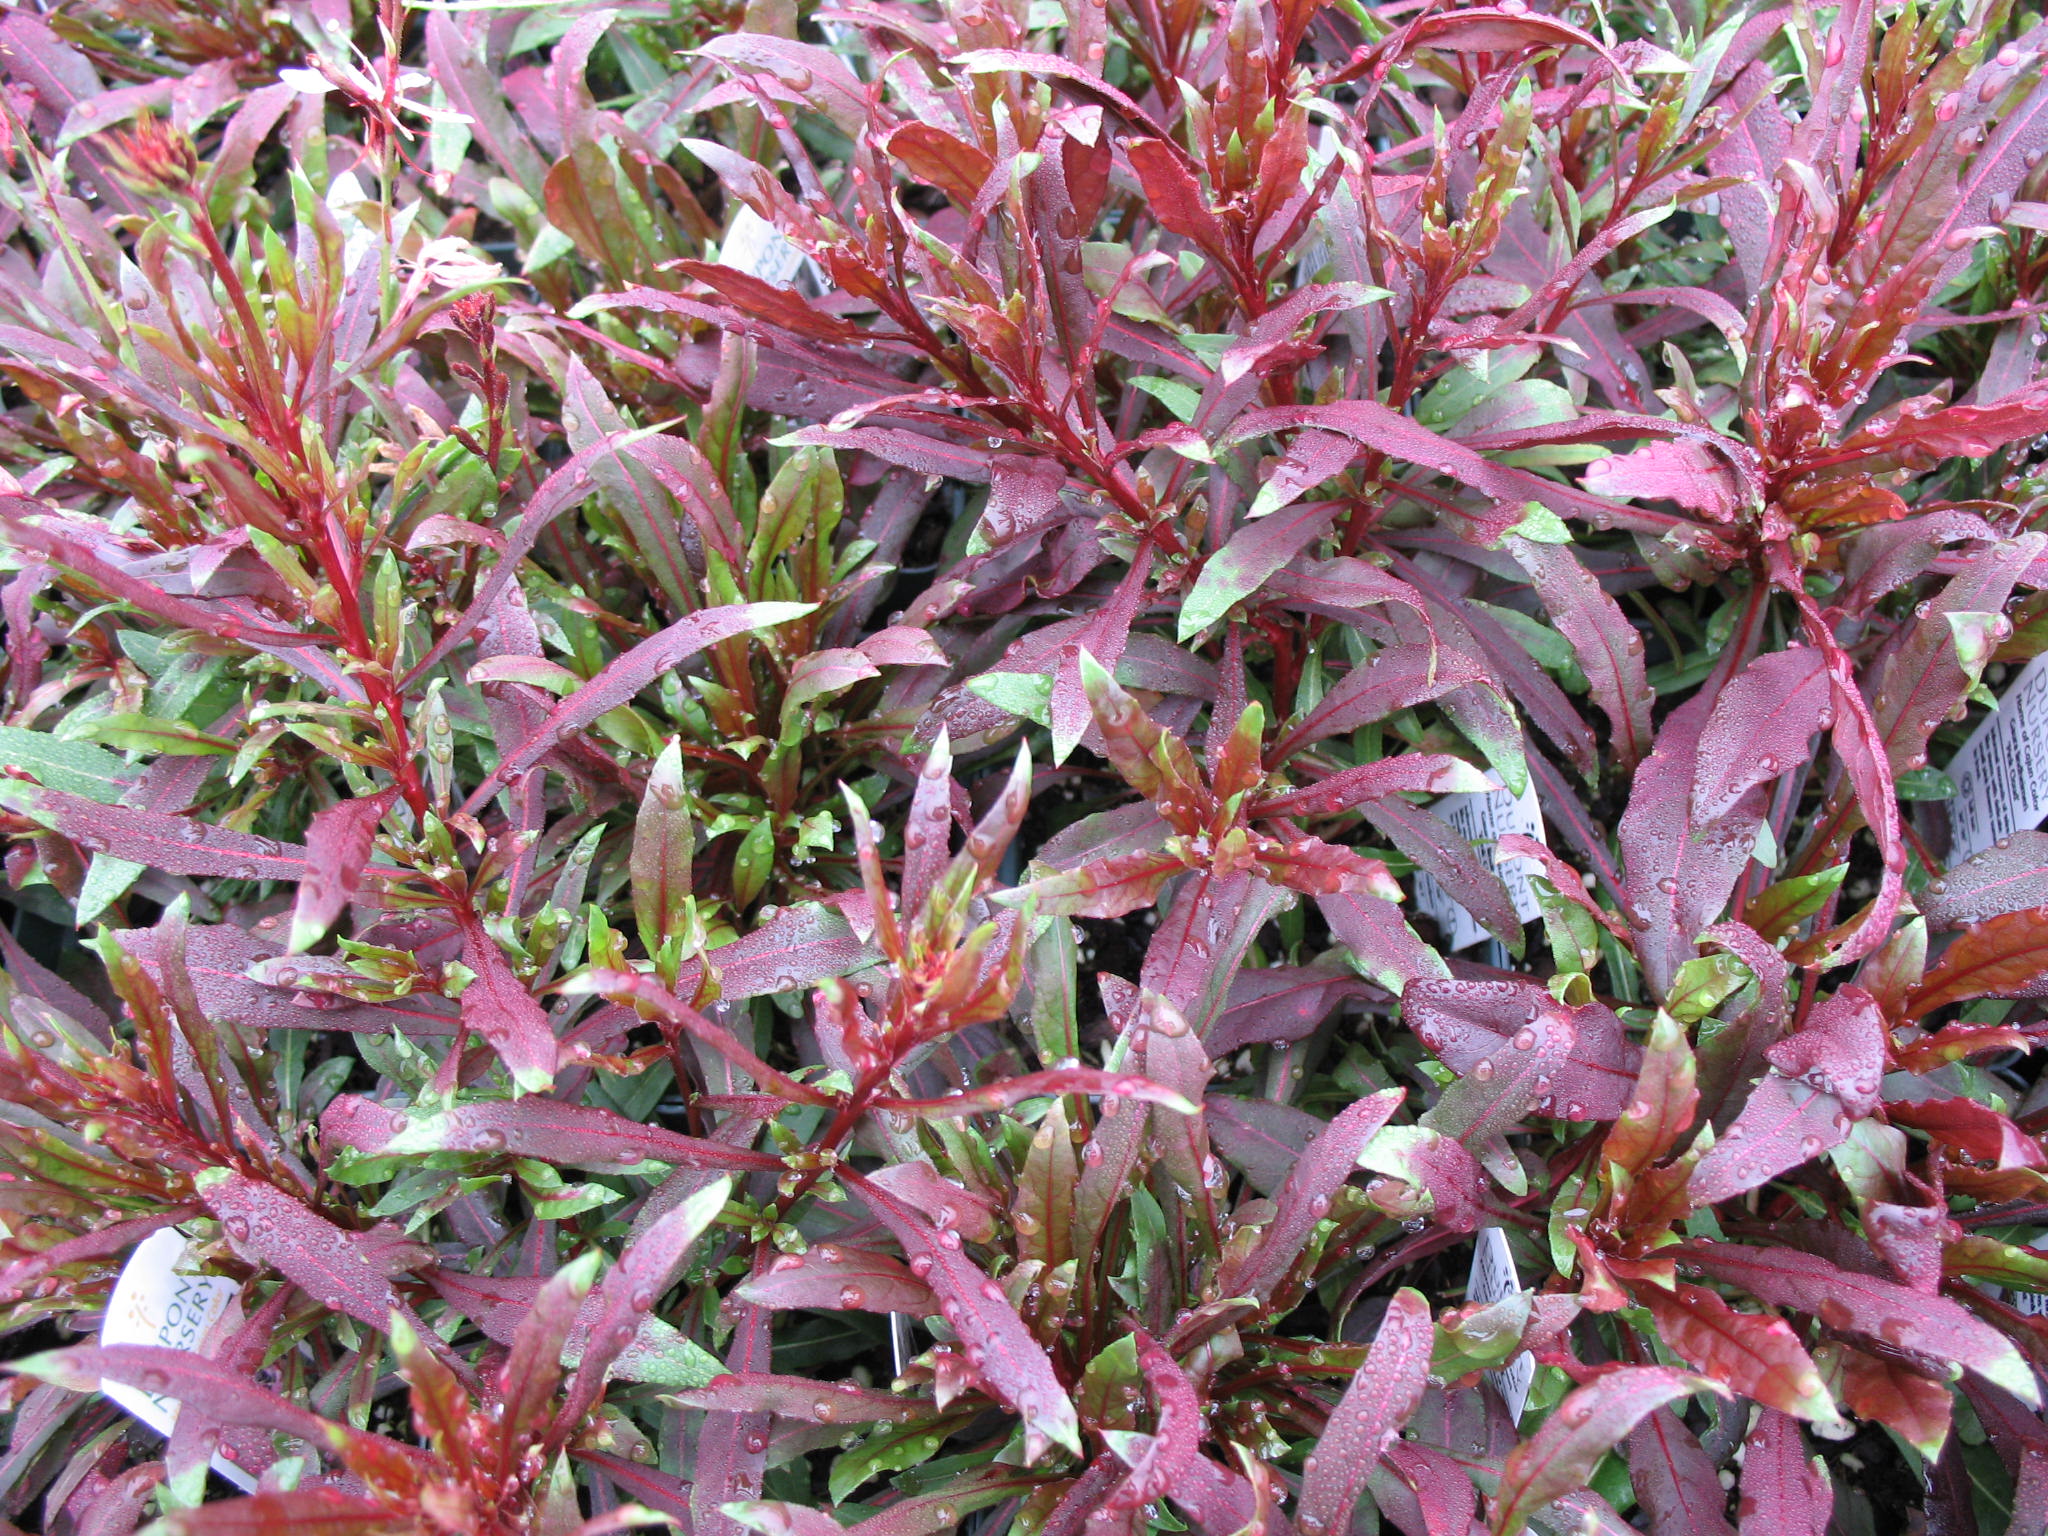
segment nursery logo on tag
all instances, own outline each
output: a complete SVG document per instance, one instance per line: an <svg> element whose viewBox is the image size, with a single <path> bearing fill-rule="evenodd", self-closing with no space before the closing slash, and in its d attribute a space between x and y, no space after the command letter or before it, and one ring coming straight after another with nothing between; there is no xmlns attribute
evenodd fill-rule
<svg viewBox="0 0 2048 1536"><path fill-rule="evenodd" d="M1990 847L2001 837L2037 827L2048 814L2048 655L2034 658L2007 689L1998 706L1957 753L1947 769L1957 788L1949 807L1952 833L1951 864Z"/></svg>
<svg viewBox="0 0 2048 1536"><path fill-rule="evenodd" d="M1529 878L1542 872L1534 860L1518 857L1495 865L1495 850L1500 837L1515 833L1547 843L1539 803L1532 783L1519 798L1505 790L1447 795L1431 808L1471 844L1481 863L1493 866L1505 885L1517 915L1526 923L1540 916L1540 906ZM1416 872L1415 891L1417 908L1436 921L1447 950L1464 949L1489 937L1486 929L1427 872Z"/></svg>
<svg viewBox="0 0 2048 1536"><path fill-rule="evenodd" d="M153 1234L136 1247L114 1288L100 1333L100 1343L146 1345L197 1353L216 1324L235 1306L240 1286L224 1277L179 1272L190 1245L183 1235L168 1227ZM180 1406L176 1399L110 1381L102 1387L105 1396L166 1437L173 1431ZM216 1454L212 1468L247 1491L253 1491L256 1483L244 1470Z"/></svg>

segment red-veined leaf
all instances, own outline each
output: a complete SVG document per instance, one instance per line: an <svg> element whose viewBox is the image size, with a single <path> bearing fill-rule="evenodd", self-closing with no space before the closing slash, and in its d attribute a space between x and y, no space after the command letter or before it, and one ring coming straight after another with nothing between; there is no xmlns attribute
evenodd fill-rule
<svg viewBox="0 0 2048 1536"><path fill-rule="evenodd" d="M1334 1407L1313 1455L1305 1462L1295 1524L1307 1536L1344 1531L1371 1472L1422 1401L1435 1334L1428 1302L1418 1291L1404 1288L1393 1295L1365 1360Z"/></svg>
<svg viewBox="0 0 2048 1536"><path fill-rule="evenodd" d="M1505 1462L1494 1501L1491 1524L1496 1536L1512 1536L1537 1511L1585 1485L1602 1455L1627 1436L1650 1412L1692 1392L1709 1391L1725 1396L1725 1390L1706 1378L1667 1367L1623 1367L1571 1392L1529 1440L1516 1447Z"/></svg>

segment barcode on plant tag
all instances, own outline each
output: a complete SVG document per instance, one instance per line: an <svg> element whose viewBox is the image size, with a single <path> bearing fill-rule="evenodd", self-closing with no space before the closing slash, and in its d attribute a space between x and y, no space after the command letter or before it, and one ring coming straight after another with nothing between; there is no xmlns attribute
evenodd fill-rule
<svg viewBox="0 0 2048 1536"><path fill-rule="evenodd" d="M1485 1227L1477 1235L1467 1290L1467 1302L1490 1305L1517 1293L1522 1288L1504 1233L1499 1227ZM1518 1424L1533 1382L1535 1360L1523 1351L1501 1369L1486 1373L1486 1378L1504 1402L1513 1418Z"/></svg>
<svg viewBox="0 0 2048 1536"><path fill-rule="evenodd" d="M189 1245L185 1236L168 1227L150 1235L134 1250L114 1287L100 1332L100 1343L148 1345L196 1353L231 1310L239 1317L239 1284L223 1277L183 1272ZM111 1382L103 1384L104 1395L148 1426L167 1436L173 1431L180 1405L174 1398ZM253 1492L257 1484L247 1471L217 1454L212 1459L212 1469L244 1490Z"/></svg>
<svg viewBox="0 0 2048 1536"><path fill-rule="evenodd" d="M2048 654L2032 660L2005 692L1998 707L1958 751L1947 769L1957 788L1949 807L1952 839L1951 864L1992 846L1998 839L2039 826L2048 813Z"/></svg>
<svg viewBox="0 0 2048 1536"><path fill-rule="evenodd" d="M721 264L741 270L776 287L794 288L800 276L808 276L816 291L823 291L822 275L804 252L751 208L741 204L718 250Z"/></svg>
<svg viewBox="0 0 2048 1536"><path fill-rule="evenodd" d="M1517 916L1527 923L1540 915L1541 907L1529 878L1542 872L1536 861L1522 856L1495 863L1495 849L1500 837L1515 833L1547 843L1540 806L1532 782L1518 798L1505 789L1445 796L1431 808L1471 844L1481 863L1494 867L1505 885ZM1446 950L1461 950L1488 938L1487 930L1428 873L1417 871L1415 889L1417 908L1437 922Z"/></svg>

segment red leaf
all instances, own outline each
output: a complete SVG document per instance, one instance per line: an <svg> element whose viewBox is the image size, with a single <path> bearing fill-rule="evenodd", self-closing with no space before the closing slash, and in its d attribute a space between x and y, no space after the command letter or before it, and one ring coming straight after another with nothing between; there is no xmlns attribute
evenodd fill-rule
<svg viewBox="0 0 2048 1536"><path fill-rule="evenodd" d="M785 1171L780 1158L632 1121L606 1108L531 1096L512 1101L479 1101L406 1112L351 1094L336 1097L320 1118L322 1145L331 1151L345 1147L367 1156L416 1155L445 1151L465 1151L530 1158L558 1166L614 1171L652 1160L680 1167L710 1170Z"/></svg>
<svg viewBox="0 0 2048 1536"><path fill-rule="evenodd" d="M1832 1344L1823 1348L1832 1366L1843 1403L1858 1418L1883 1424L1895 1430L1933 1462L1946 1440L1951 1423L1954 1391L1947 1382L1933 1379L1906 1366L1844 1344Z"/></svg>
<svg viewBox="0 0 2048 1536"><path fill-rule="evenodd" d="M1833 1424L1838 1417L1813 1361L1789 1325L1776 1316L1735 1312L1712 1290L1681 1282L1669 1291L1651 1282L1634 1287L1637 1298L1655 1317L1661 1337L1681 1359L1738 1394L1797 1417Z"/></svg>
<svg viewBox="0 0 2048 1536"><path fill-rule="evenodd" d="M895 1257L838 1243L815 1244L803 1255L783 1255L737 1286L734 1292L747 1302L768 1309L862 1310L881 1313L898 1312L920 1317L936 1315L940 1307L930 1288Z"/></svg>
<svg viewBox="0 0 2048 1536"><path fill-rule="evenodd" d="M1778 1536L1826 1536L1833 1508L1833 1484L1825 1469L1807 1451L1800 1423L1785 1414L1765 1408L1745 1443L1738 1510L1743 1530Z"/></svg>
<svg viewBox="0 0 2048 1536"><path fill-rule="evenodd" d="M1461 759L1442 754L1416 752L1385 758L1342 771L1314 783L1255 801L1251 814L1254 819L1269 817L1306 818L1340 813L1368 802L1403 793L1442 794L1487 791L1495 785L1482 771Z"/></svg>
<svg viewBox="0 0 2048 1536"><path fill-rule="evenodd" d="M2048 974L2048 906L1998 914L1960 933L1944 950L1938 963L1908 998L1906 1008L1909 1017L1920 1018L1947 1004L1982 997L2027 996Z"/></svg>
<svg viewBox="0 0 2048 1536"><path fill-rule="evenodd" d="M1140 138L1126 141L1124 147L1142 187L1148 208L1163 228L1190 240L1226 268L1231 264L1230 241L1224 225L1206 203L1200 187L1187 166L1185 156L1165 140Z"/></svg>
<svg viewBox="0 0 2048 1536"><path fill-rule="evenodd" d="M1547 1015L1565 1015L1573 1031L1570 1055L1553 1069L1543 1109L1554 1103L1561 1118L1572 1120L1615 1120L1623 1113L1641 1064L1641 1049L1628 1043L1619 1017L1598 1002L1573 1008L1556 1002L1542 986L1526 981L1419 980L1403 996L1404 1014L1424 1043L1461 1077L1511 1048L1527 1051L1529 1030Z"/></svg>
<svg viewBox="0 0 2048 1536"><path fill-rule="evenodd" d="M958 1118L1013 1107L1030 1099L1071 1094L1158 1104L1183 1115L1197 1113L1198 1107L1174 1091L1140 1077L1077 1066L1021 1075L935 1099L904 1099L883 1095L872 1100L873 1109L928 1118Z"/></svg>
<svg viewBox="0 0 2048 1536"><path fill-rule="evenodd" d="M300 881L309 875L308 851L304 847L204 823L195 818L108 805L65 792L33 786L15 779L0 779L0 802L73 840L81 849L139 863L173 875Z"/></svg>
<svg viewBox="0 0 2048 1536"><path fill-rule="evenodd" d="M1885 1020L1874 998L1861 987L1845 985L1815 1008L1805 1028L1773 1045L1766 1054L1773 1065L1788 1076L1799 1079L1838 1098L1853 1117L1862 1118L1875 1110L1885 1061Z"/></svg>
<svg viewBox="0 0 2048 1536"><path fill-rule="evenodd" d="M862 1388L851 1379L830 1384L809 1377L760 1373L723 1374L704 1387L684 1390L673 1395L685 1406L704 1410L737 1413L762 1412L821 1424L903 1422L931 1415L930 1402Z"/></svg>
<svg viewBox="0 0 2048 1536"><path fill-rule="evenodd" d="M1497 1536L1518 1532L1532 1514L1585 1485L1600 1459L1654 1410L1690 1393L1707 1390L1725 1396L1725 1391L1707 1379L1668 1367L1624 1367L1613 1371L1570 1393L1530 1439L1515 1448L1505 1463L1493 1504L1492 1527Z"/></svg>
<svg viewBox="0 0 2048 1536"><path fill-rule="evenodd" d="M456 914L463 938L463 960L475 978L463 991L460 999L463 1024L493 1047L520 1089L532 1093L552 1087L559 1049L548 1015L516 975L497 944L474 912L465 907Z"/></svg>
<svg viewBox="0 0 2048 1536"><path fill-rule="evenodd" d="M1815 1315L1831 1328L1860 1334L1944 1365L1952 1361L2036 1406L2040 1399L2033 1374L2012 1342L1946 1296L1929 1296L1892 1282L1841 1269L1820 1256L1786 1248L1754 1248L1726 1243L1697 1241L1666 1251L1681 1262L1696 1263L1715 1278L1739 1286L1766 1303Z"/></svg>
<svg viewBox="0 0 2048 1536"><path fill-rule="evenodd" d="M393 1289L386 1266L366 1255L380 1245L389 1254L390 1244L370 1242L373 1235L346 1231L270 1184L224 1170L200 1188L201 1198L218 1219L232 1247L247 1260L275 1268L325 1308L343 1313L382 1333L390 1327L392 1314L406 1306ZM420 1260L427 1258L426 1250L416 1250Z"/></svg>
<svg viewBox="0 0 2048 1536"><path fill-rule="evenodd" d="M1712 697L1702 692L1672 713L1658 734L1655 750L1636 772L1627 808L1616 831L1625 866L1624 910L1634 930L1635 950L1654 992L1662 997L1682 963L1694 956L1697 937L1719 918L1752 852L1765 801L1761 787L1749 790L1721 817L1696 825L1691 814L1702 732L1710 717Z"/></svg>
<svg viewBox="0 0 2048 1536"><path fill-rule="evenodd" d="M342 801L315 814L308 829L306 867L294 908L289 951L302 951L323 935L353 898L371 858L376 829L397 791L387 790L372 796Z"/></svg>
<svg viewBox="0 0 2048 1536"><path fill-rule="evenodd" d="M288 1531L295 1536L388 1536L400 1518L391 1507L373 1498L345 1493L337 1488L316 1486L288 1492L263 1492L172 1512L153 1528L165 1536L271 1536Z"/></svg>
<svg viewBox="0 0 2048 1536"><path fill-rule="evenodd" d="M1726 1516L1727 1494L1720 1485L1718 1470L1696 1437L1668 1408L1657 1408L1629 1434L1627 1456L1633 1489L1648 1520L1651 1536L1734 1536Z"/></svg>
<svg viewBox="0 0 2048 1536"><path fill-rule="evenodd" d="M1626 772L1634 767L1651 745L1651 690L1647 682L1642 638L1614 600L1568 546L1509 536L1506 547L1522 567L1560 634L1569 642L1597 702L1609 720L1612 732L1610 746L1617 767Z"/></svg>
<svg viewBox="0 0 2048 1536"><path fill-rule="evenodd" d="M1035 1462L1054 1442L1079 1453L1079 1426L1074 1407L1044 1351L993 1279L961 1251L958 1232L931 1226L926 1217L842 1166L841 1177L903 1246L913 1274L927 1283L939 1299L941 1313L959 1336L967 1340L966 1357L1001 1401L1020 1414L1024 1425L1026 1463Z"/></svg>
<svg viewBox="0 0 2048 1536"><path fill-rule="evenodd" d="M2010 1118L1987 1105L1968 1098L1954 1097L1895 1102L1885 1105L1888 1121L1926 1131L1933 1141L1954 1148L1970 1158L2004 1169L2048 1167L2048 1162L2037 1140L2023 1132Z"/></svg>
<svg viewBox="0 0 2048 1536"><path fill-rule="evenodd" d="M1420 648L1401 647L1376 653L1369 664L1355 667L1334 684L1307 714L1275 744L1268 755L1270 762L1283 762L1304 746L1382 719L1398 711L1437 698L1467 685L1492 685L1484 669L1463 656Z"/></svg>
<svg viewBox="0 0 2048 1536"><path fill-rule="evenodd" d="M1317 1223L1330 1213L1332 1198L1358 1168L1358 1154L1401 1104L1406 1091L1393 1088L1358 1100L1339 1113L1306 1149L1293 1166L1276 1197L1277 1210L1253 1248L1227 1256L1215 1282L1219 1295L1270 1300L1304 1249Z"/></svg>
<svg viewBox="0 0 2048 1536"><path fill-rule="evenodd" d="M1808 761L1813 735L1832 723L1832 692L1822 656L1816 649L1801 648L1760 655L1722 689L1699 739L1692 798L1693 815L1705 823L1730 812L1751 787L1765 783Z"/></svg>
<svg viewBox="0 0 2048 1536"><path fill-rule="evenodd" d="M1633 1176L1667 1154L1693 1122L1698 1103L1696 1060L1683 1026L1661 1010L1652 1024L1637 1081L1623 1115L1617 1119L1604 1144L1603 1155L1609 1163Z"/></svg>
<svg viewBox="0 0 2048 1536"><path fill-rule="evenodd" d="M1314 1454L1305 1461L1295 1523L1304 1536L1347 1530L1355 1506L1375 1466L1422 1401L1435 1334L1428 1302L1418 1291L1404 1288L1393 1295L1365 1360L1332 1410Z"/></svg>
<svg viewBox="0 0 2048 1536"><path fill-rule="evenodd" d="M1109 1509L1134 1509L1172 1493L1196 1457L1205 1429L1198 1393L1177 1361L1142 1329L1133 1329L1139 1373L1151 1389L1157 1406L1156 1429L1133 1459L1127 1459L1130 1473L1105 1504Z"/></svg>
<svg viewBox="0 0 2048 1536"><path fill-rule="evenodd" d="M594 676L554 705L540 728L523 745L508 754L465 801L463 809L473 815L508 782L537 765L564 740L631 699L661 676L715 643L757 629L773 627L812 612L814 605L798 603L751 603L704 609L689 615L617 655ZM518 563L509 550L499 567Z"/></svg>
<svg viewBox="0 0 2048 1536"><path fill-rule="evenodd" d="M2019 830L1939 875L1916 898L1931 927L1937 930L1957 929L2014 911L2048 906L2048 833Z"/></svg>
<svg viewBox="0 0 2048 1536"><path fill-rule="evenodd" d="M1766 1074L1755 1086L1738 1118L1694 1168L1687 1183L1687 1199L1696 1207L1709 1206L1754 1189L1785 1172L1806 1163L1847 1140L1852 1120L1841 1100L1829 1093L1774 1071Z"/></svg>

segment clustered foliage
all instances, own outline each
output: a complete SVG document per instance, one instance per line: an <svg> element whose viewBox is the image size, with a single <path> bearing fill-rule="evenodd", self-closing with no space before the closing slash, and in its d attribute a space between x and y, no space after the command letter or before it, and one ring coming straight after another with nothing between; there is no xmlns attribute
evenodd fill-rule
<svg viewBox="0 0 2048 1536"><path fill-rule="evenodd" d="M8 1344L0 1530L570 1536L665 1520L699 1536L1143 1533L1750 1536L2043 1530L2048 1521L2048 1146L2048 833L1954 856L1948 759L2047 635L2048 30L2005 0L1496 0L614 0L46 0L0 14L0 818L11 919L0 940L0 1325ZM240 1299L197 1350L90 1341L137 1241L172 1227ZM1533 790L1549 834L1499 844L1535 866L1533 920L1435 801ZM1453 953L1414 899L1426 879L1495 938ZM1502 1233L1523 1289L1467 1296L1474 1237ZM110 1383L182 1403L167 1441L101 1394Z"/></svg>

